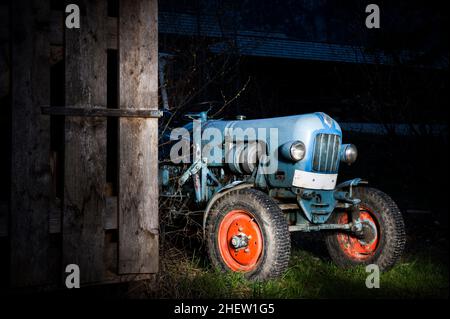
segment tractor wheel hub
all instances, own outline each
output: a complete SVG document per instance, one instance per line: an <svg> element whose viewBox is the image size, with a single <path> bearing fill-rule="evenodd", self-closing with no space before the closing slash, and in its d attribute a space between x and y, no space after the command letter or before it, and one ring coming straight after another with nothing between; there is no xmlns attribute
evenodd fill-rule
<svg viewBox="0 0 450 319"><path fill-rule="evenodd" d="M231 240L231 245L236 249L243 248L248 246L248 242L250 238L246 234L242 233L233 236Z"/></svg>

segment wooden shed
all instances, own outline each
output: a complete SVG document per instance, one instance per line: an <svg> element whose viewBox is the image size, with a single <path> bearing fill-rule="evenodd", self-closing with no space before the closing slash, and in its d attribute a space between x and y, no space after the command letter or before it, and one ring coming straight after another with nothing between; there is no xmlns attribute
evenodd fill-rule
<svg viewBox="0 0 450 319"><path fill-rule="evenodd" d="M2 162L2 189L9 185L0 202L0 230L1 268L6 271L2 282L11 287L64 287L66 265L75 264L79 267L81 285L132 280L146 278L158 271L158 185L157 176L158 154L157 150L158 130L158 43L157 0L91 0L69 1L80 9L80 28L67 28L66 18L69 14L63 1L37 0L15 0L0 5L1 52L7 63L0 72L7 82L2 82L1 117L10 119L10 123L1 130L9 139L3 138L8 156Z"/></svg>

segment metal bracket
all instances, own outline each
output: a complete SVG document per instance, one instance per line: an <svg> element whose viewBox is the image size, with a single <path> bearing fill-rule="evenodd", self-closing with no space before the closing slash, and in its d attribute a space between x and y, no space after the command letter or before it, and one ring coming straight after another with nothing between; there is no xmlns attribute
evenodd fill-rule
<svg viewBox="0 0 450 319"><path fill-rule="evenodd" d="M162 117L163 113L161 110L153 109L154 110L146 109L113 109L99 106L87 107L67 107L53 106L51 107L41 107L41 112L45 115L68 116L93 117L122 117L145 118L157 118Z"/></svg>
<svg viewBox="0 0 450 319"><path fill-rule="evenodd" d="M198 159L185 171L179 179L178 182L180 186L184 185L185 182L193 175L198 173L202 167L203 163L204 165L203 159Z"/></svg>
<svg viewBox="0 0 450 319"><path fill-rule="evenodd" d="M184 185L188 179L192 176L194 183L194 188L197 202L202 202L207 201L209 196L208 187L208 177L217 184L217 187L221 187L221 183L219 181L209 169L207 165L207 158L199 158L182 174L178 181L180 187Z"/></svg>
<svg viewBox="0 0 450 319"><path fill-rule="evenodd" d="M366 185L368 184L368 181L364 180L360 178L354 178L354 179L343 182L339 184L335 187L335 189L339 189L349 187L350 189L350 198L352 195L353 187L361 184Z"/></svg>
<svg viewBox="0 0 450 319"><path fill-rule="evenodd" d="M353 226L352 222L347 224L329 224L313 225L307 224L293 225L289 226L289 230L290 232L299 231L307 232L325 230L351 230L352 224Z"/></svg>

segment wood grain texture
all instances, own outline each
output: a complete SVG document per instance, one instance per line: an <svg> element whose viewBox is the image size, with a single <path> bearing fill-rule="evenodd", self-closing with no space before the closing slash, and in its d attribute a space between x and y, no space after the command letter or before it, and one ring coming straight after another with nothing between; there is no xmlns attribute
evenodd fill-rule
<svg viewBox="0 0 450 319"><path fill-rule="evenodd" d="M105 201L104 190L106 182L106 118L99 118L67 117L65 121L65 185L63 212L63 271L67 264L76 263L80 268L81 283L90 283L103 280L105 271L104 252L105 238L103 217L105 213ZM87 107L97 105L106 105L107 62L106 57L106 34L105 29L107 11L106 0L86 1L72 1L80 6L81 16L81 29L65 29L66 95L66 104L75 107Z"/></svg>
<svg viewBox="0 0 450 319"><path fill-rule="evenodd" d="M64 33L65 25L64 27L65 12L61 11L53 10L52 9L50 19L50 43L55 46L62 46L64 41ZM117 49L117 18L113 17L107 17L106 25L107 31L107 49Z"/></svg>
<svg viewBox="0 0 450 319"><path fill-rule="evenodd" d="M158 271L158 191L157 177L158 163L157 132L158 119L144 119L122 118L119 121L119 261L119 274L153 273ZM158 40L157 17L157 0L121 0L119 4L119 72L120 80L119 107L125 109L139 108L144 109L154 109L158 101Z"/></svg>
<svg viewBox="0 0 450 319"><path fill-rule="evenodd" d="M7 97L10 92L11 86L10 43L10 9L8 5L4 4L0 4L0 100ZM3 197L0 201L0 237L4 237L8 236L9 230L9 212L10 200ZM2 167L0 171L4 178L2 178L2 183L9 184L10 180L6 177L10 174L8 167ZM5 116L0 119L0 125L5 127L9 118ZM4 258L0 263L0 267L7 262ZM2 141L6 141L7 137L5 133ZM0 113L7 114L3 108ZM8 107L5 103L2 107L6 108ZM8 149L6 154L9 154ZM7 196L6 194L2 194Z"/></svg>
<svg viewBox="0 0 450 319"><path fill-rule="evenodd" d="M50 163L49 159L50 149L50 118L40 114L40 106L50 103L50 72L49 59L50 49L48 37L48 20L50 9L50 1L15 0L11 1L12 23L12 152L11 218L10 225L11 255L11 271L10 275L11 283L13 287L52 284L55 278L55 270L53 261L57 260L51 247L48 222L48 216L50 205Z"/></svg>

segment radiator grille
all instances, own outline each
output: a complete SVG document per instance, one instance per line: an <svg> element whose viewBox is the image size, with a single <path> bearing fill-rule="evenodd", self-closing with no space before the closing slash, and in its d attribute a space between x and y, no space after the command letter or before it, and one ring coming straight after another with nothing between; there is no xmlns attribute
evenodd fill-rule
<svg viewBox="0 0 450 319"><path fill-rule="evenodd" d="M329 173L337 171L339 159L340 139L339 135L331 134L325 134L321 133L316 135L314 147L313 166L313 170L318 172Z"/></svg>

